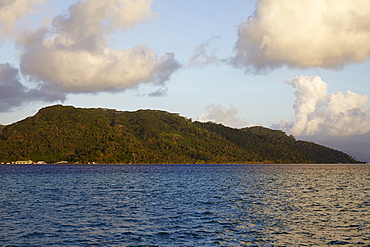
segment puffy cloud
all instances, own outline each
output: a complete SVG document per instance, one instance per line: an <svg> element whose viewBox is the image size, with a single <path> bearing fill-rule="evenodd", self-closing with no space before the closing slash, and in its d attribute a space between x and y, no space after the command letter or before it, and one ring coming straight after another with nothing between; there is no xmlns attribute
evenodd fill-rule
<svg viewBox="0 0 370 247"><path fill-rule="evenodd" d="M41 87L51 88L60 93L76 93L115 92L135 87L140 84L152 82L162 85L167 81L172 73L180 67L171 52L159 57L149 48L142 45L138 45L132 48L123 50L112 50L107 45L107 34L117 30L130 28L137 23L146 21L154 16L150 9L151 1L147 0L114 0L100 1L88 0L86 1L79 1L69 7L68 14L55 16L51 25L42 25L35 30L27 32L20 36L18 41L22 48L20 71L30 79L41 84Z"/></svg>
<svg viewBox="0 0 370 247"><path fill-rule="evenodd" d="M47 102L60 101L64 101L66 96L59 94L55 93L44 88L29 89L21 83L19 70L13 67L9 64L0 64L0 112L4 112L9 111L14 108L21 106L29 102L34 101L43 101Z"/></svg>
<svg viewBox="0 0 370 247"><path fill-rule="evenodd" d="M46 44L29 53L22 55L22 61L21 65L22 73L27 74L29 78L35 81L41 81L55 87L56 90L67 93L84 93L106 91L116 91L134 87L141 83L157 81L163 82L168 79L170 74L179 66L174 59L172 53L159 58L152 50L143 46L137 46L131 49L121 51L117 50L106 50L106 52L92 53L84 50L76 51L71 51L68 49L59 49L53 43L50 47ZM162 66L165 64L169 66Z"/></svg>
<svg viewBox="0 0 370 247"><path fill-rule="evenodd" d="M17 22L20 18L24 17L26 13L28 14L33 12L36 10L36 6L46 1L47 0L32 0L34 1L26 0L2 0L0 3L0 40L1 40L10 35L13 35L18 29Z"/></svg>
<svg viewBox="0 0 370 247"><path fill-rule="evenodd" d="M370 5L368 0L356 0L352 1L342 0L278 0L258 0L256 4L256 11L247 21L239 25L238 34L238 39L235 46L236 54L230 61L234 66L241 67L253 72L264 72L268 70L284 66L308 68L312 67L333 68L339 68L348 63L360 63L366 61L370 55Z"/></svg>
<svg viewBox="0 0 370 247"><path fill-rule="evenodd" d="M330 94L327 93L328 85L317 76L305 76L301 75L285 82L298 90L295 92L296 98L294 106L296 121L292 122L284 120L279 123L272 126L274 128L281 129L298 136L311 136L315 135L328 136L339 136L360 135L370 133L370 109L367 109L368 95L359 95L349 90L344 94L341 92Z"/></svg>
<svg viewBox="0 0 370 247"><path fill-rule="evenodd" d="M73 46L84 49L93 48L94 51L96 41L100 41L102 34L106 34L118 30L124 30L130 28L139 23L147 21L156 15L151 10L151 6L152 0L106 0L102 1L90 0L86 1L79 1L69 7L69 11L67 15L59 15L54 18L53 25L57 30L56 38L61 38L67 40Z"/></svg>
<svg viewBox="0 0 370 247"><path fill-rule="evenodd" d="M174 71L180 67L173 54L169 53L159 56L151 49L142 45L122 50L115 50L108 47L108 34L117 31L124 31L133 27L139 23L150 21L156 14L151 11L152 0L112 0L98 1L94 0L78 1L74 4L70 5L68 11L51 19L46 18L33 30L22 30L17 26L17 22L30 14L35 13L38 6L48 0L6 0L0 2L0 41L4 38L17 34L17 46L20 51L20 71L7 64L1 65L0 78L0 111L6 111L32 101L64 101L68 93L81 93L114 92L122 91L129 88L134 88L143 83L150 83L161 88L149 95L157 96L165 94L166 90L165 85ZM25 78L35 82L35 88L29 88L22 84L20 78Z"/></svg>
<svg viewBox="0 0 370 247"><path fill-rule="evenodd" d="M318 124L320 124L325 116L325 112L321 112L317 113L317 109L321 109L322 105L326 101L327 91L327 84L321 80L321 78L317 76L314 77L302 76L300 77L296 77L290 80L287 80L286 83L294 87L300 89L295 92L296 100L294 106L297 121L294 125L291 130L292 133L301 133L305 130L309 134L317 131ZM315 118L308 118L313 114L317 115Z"/></svg>
<svg viewBox="0 0 370 247"><path fill-rule="evenodd" d="M198 118L199 121L205 122L209 121L218 123L222 123L223 125L238 128L242 127L246 127L248 124L246 120L237 116L238 112L237 108L235 106L231 106L230 109L226 109L226 108L219 104L209 104L211 105L207 105L205 109L208 113L209 114L202 113Z"/></svg>

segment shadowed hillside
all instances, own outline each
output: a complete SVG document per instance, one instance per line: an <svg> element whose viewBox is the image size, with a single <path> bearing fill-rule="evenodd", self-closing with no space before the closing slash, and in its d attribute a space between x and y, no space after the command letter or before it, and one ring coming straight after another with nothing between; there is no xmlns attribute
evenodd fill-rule
<svg viewBox="0 0 370 247"><path fill-rule="evenodd" d="M41 109L36 115L0 129L0 162L10 162L18 160L41 160L51 163L63 160L70 162L85 163L91 162L102 163L223 163L356 163L358 162L346 154L317 144L295 140L294 136L287 136L284 132L260 127L237 129L226 127L220 124L194 122L177 114L154 110L141 110L133 112L126 112L107 109L82 109L69 106L56 105Z"/></svg>

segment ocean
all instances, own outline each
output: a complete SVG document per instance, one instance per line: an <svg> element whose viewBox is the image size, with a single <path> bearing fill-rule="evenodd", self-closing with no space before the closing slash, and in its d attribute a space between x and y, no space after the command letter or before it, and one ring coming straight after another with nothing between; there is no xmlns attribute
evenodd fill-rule
<svg viewBox="0 0 370 247"><path fill-rule="evenodd" d="M370 165L350 165L340 164L338 165L0 165L0 246L330 246L370 246Z"/></svg>

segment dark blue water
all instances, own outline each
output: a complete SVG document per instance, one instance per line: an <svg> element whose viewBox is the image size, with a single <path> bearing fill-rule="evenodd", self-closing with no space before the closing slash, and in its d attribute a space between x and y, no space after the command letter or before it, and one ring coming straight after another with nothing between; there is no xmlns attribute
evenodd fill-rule
<svg viewBox="0 0 370 247"><path fill-rule="evenodd" d="M0 246L326 246L331 245L370 246L370 165L365 165L0 165Z"/></svg>

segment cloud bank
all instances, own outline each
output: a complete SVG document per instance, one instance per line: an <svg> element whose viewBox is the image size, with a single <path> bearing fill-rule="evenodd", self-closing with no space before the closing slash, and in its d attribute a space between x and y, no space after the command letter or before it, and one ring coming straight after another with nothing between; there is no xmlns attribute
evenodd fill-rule
<svg viewBox="0 0 370 247"><path fill-rule="evenodd" d="M226 109L226 108L219 104L209 104L211 105L207 105L205 109L208 113L207 114L203 113L198 117L198 120L202 122L206 122L210 121L212 122L221 123L226 126L237 128L246 127L248 124L246 120L237 116L238 112L237 108L235 106L231 106L230 109Z"/></svg>
<svg viewBox="0 0 370 247"><path fill-rule="evenodd" d="M367 106L368 100L368 95L360 95L349 90L345 93L339 92L328 95L328 86L326 82L322 81L319 76L303 76L298 76L284 82L297 89L295 93L296 98L294 106L296 120L293 122L286 120L272 126L274 128L283 130L296 136L340 136L361 135L370 133L370 110Z"/></svg>
<svg viewBox="0 0 370 247"><path fill-rule="evenodd" d="M256 12L245 22L240 24L238 30L238 39L235 45L236 55L229 60L232 65L257 73L262 73L272 69L284 66L306 68L316 67L325 68L339 68L348 63L363 63L370 57L370 5L368 0L356 0L352 1L342 0L278 0L258 0L256 4Z"/></svg>

